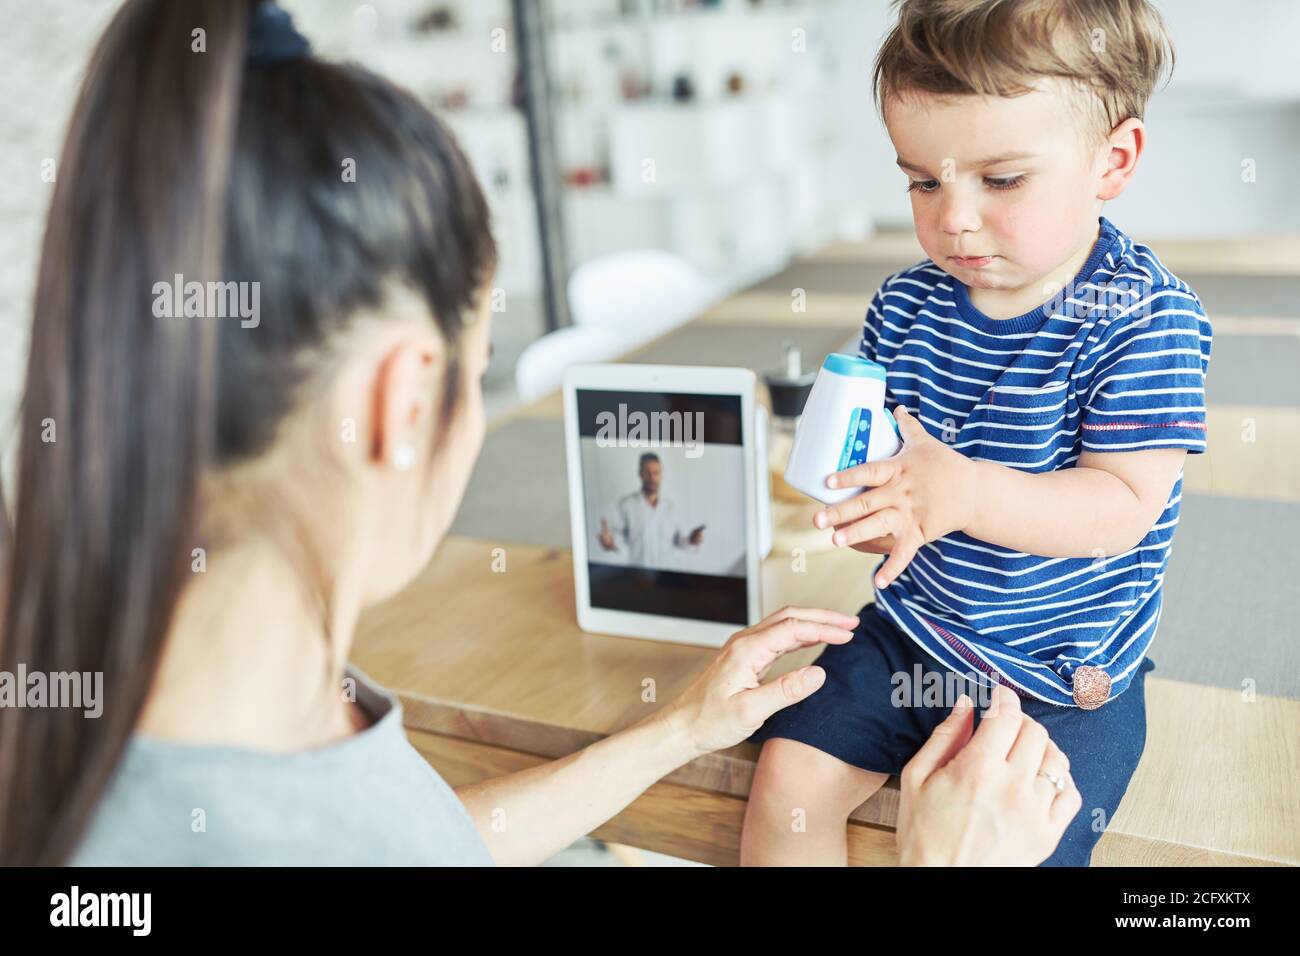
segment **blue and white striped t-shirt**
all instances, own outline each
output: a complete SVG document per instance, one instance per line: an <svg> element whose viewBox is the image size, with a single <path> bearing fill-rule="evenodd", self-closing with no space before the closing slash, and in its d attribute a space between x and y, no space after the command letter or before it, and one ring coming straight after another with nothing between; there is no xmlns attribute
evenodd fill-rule
<svg viewBox="0 0 1300 956"><path fill-rule="evenodd" d="M933 434L967 456L1037 474L1072 467L1083 451L1114 453L1176 446L1203 453L1207 438L1204 381L1210 359L1212 328L1195 293L1161 264L1153 253L1100 217L1100 233L1091 255L1072 284L1031 313L1003 320L989 318L972 305L967 288L929 260L890 276L874 296L866 317L859 354L887 367L886 407L902 404ZM1100 668L1111 677L1111 698L1125 690L1157 631L1162 601L1162 584L1181 502L1181 471L1160 517L1137 546L1123 554L1073 558L1035 556L955 533L924 545L893 583L874 592L878 608L943 665L962 674L977 670L1028 696L1073 707L1072 674L1080 664Z"/></svg>

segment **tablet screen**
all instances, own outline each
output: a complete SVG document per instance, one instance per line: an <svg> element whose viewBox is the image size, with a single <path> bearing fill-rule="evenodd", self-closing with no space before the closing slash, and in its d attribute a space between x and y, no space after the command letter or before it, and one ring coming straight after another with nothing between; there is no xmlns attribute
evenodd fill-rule
<svg viewBox="0 0 1300 956"><path fill-rule="evenodd" d="M576 399L586 527L590 605L597 608L741 625L747 624L745 476L739 395L609 391L578 388Z"/></svg>

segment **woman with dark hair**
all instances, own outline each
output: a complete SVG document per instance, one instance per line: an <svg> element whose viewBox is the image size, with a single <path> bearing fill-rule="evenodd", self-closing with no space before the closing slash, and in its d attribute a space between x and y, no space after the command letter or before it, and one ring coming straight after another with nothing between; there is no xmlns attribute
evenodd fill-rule
<svg viewBox="0 0 1300 956"><path fill-rule="evenodd" d="M538 863L617 813L655 780L698 755L745 740L771 713L815 691L825 675L814 665L759 686L775 658L796 647L849 640L857 619L830 611L788 608L739 633L686 694L640 723L559 761L453 792L406 741L397 700L346 664L360 611L401 589L427 563L450 524L485 434L480 380L488 357L494 248L484 198L451 135L417 100L369 72L318 60L275 5L244 0L126 0L93 55L68 133L41 254L3 593L0 669L104 675L102 717L69 708L0 708L0 863ZM955 710L905 776L900 845L906 862L1037 861L1048 854L1079 804L1046 799L1032 783L1045 745L1008 693L972 737L970 708ZM203 308L224 295L254 309L232 319Z"/></svg>

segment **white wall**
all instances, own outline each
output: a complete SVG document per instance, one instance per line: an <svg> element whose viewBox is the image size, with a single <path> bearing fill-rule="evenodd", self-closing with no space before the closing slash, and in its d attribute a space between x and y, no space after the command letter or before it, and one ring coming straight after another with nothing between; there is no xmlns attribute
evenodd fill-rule
<svg viewBox="0 0 1300 956"><path fill-rule="evenodd" d="M1137 175L1124 195L1106 205L1104 214L1139 239L1200 238L1300 231L1300 193L1294 181L1300 170L1300 71L1295 67L1295 43L1300 34L1300 4L1292 0L1156 0L1175 47L1176 63L1168 85L1157 89L1149 103L1146 118L1148 141ZM888 138L867 104L863 111L871 127L864 153L864 172L871 184L871 202L878 225L911 229L910 207ZM886 28L888 19L877 11L870 15L873 36ZM1243 181L1243 161L1253 161L1254 182Z"/></svg>

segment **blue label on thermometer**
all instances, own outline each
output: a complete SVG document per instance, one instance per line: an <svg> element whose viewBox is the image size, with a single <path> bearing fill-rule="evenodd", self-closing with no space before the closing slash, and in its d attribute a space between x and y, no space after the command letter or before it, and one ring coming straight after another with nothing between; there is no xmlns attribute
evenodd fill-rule
<svg viewBox="0 0 1300 956"><path fill-rule="evenodd" d="M867 458L872 417L872 411L867 408L855 408L851 413L845 442L840 457L837 472L865 462Z"/></svg>

